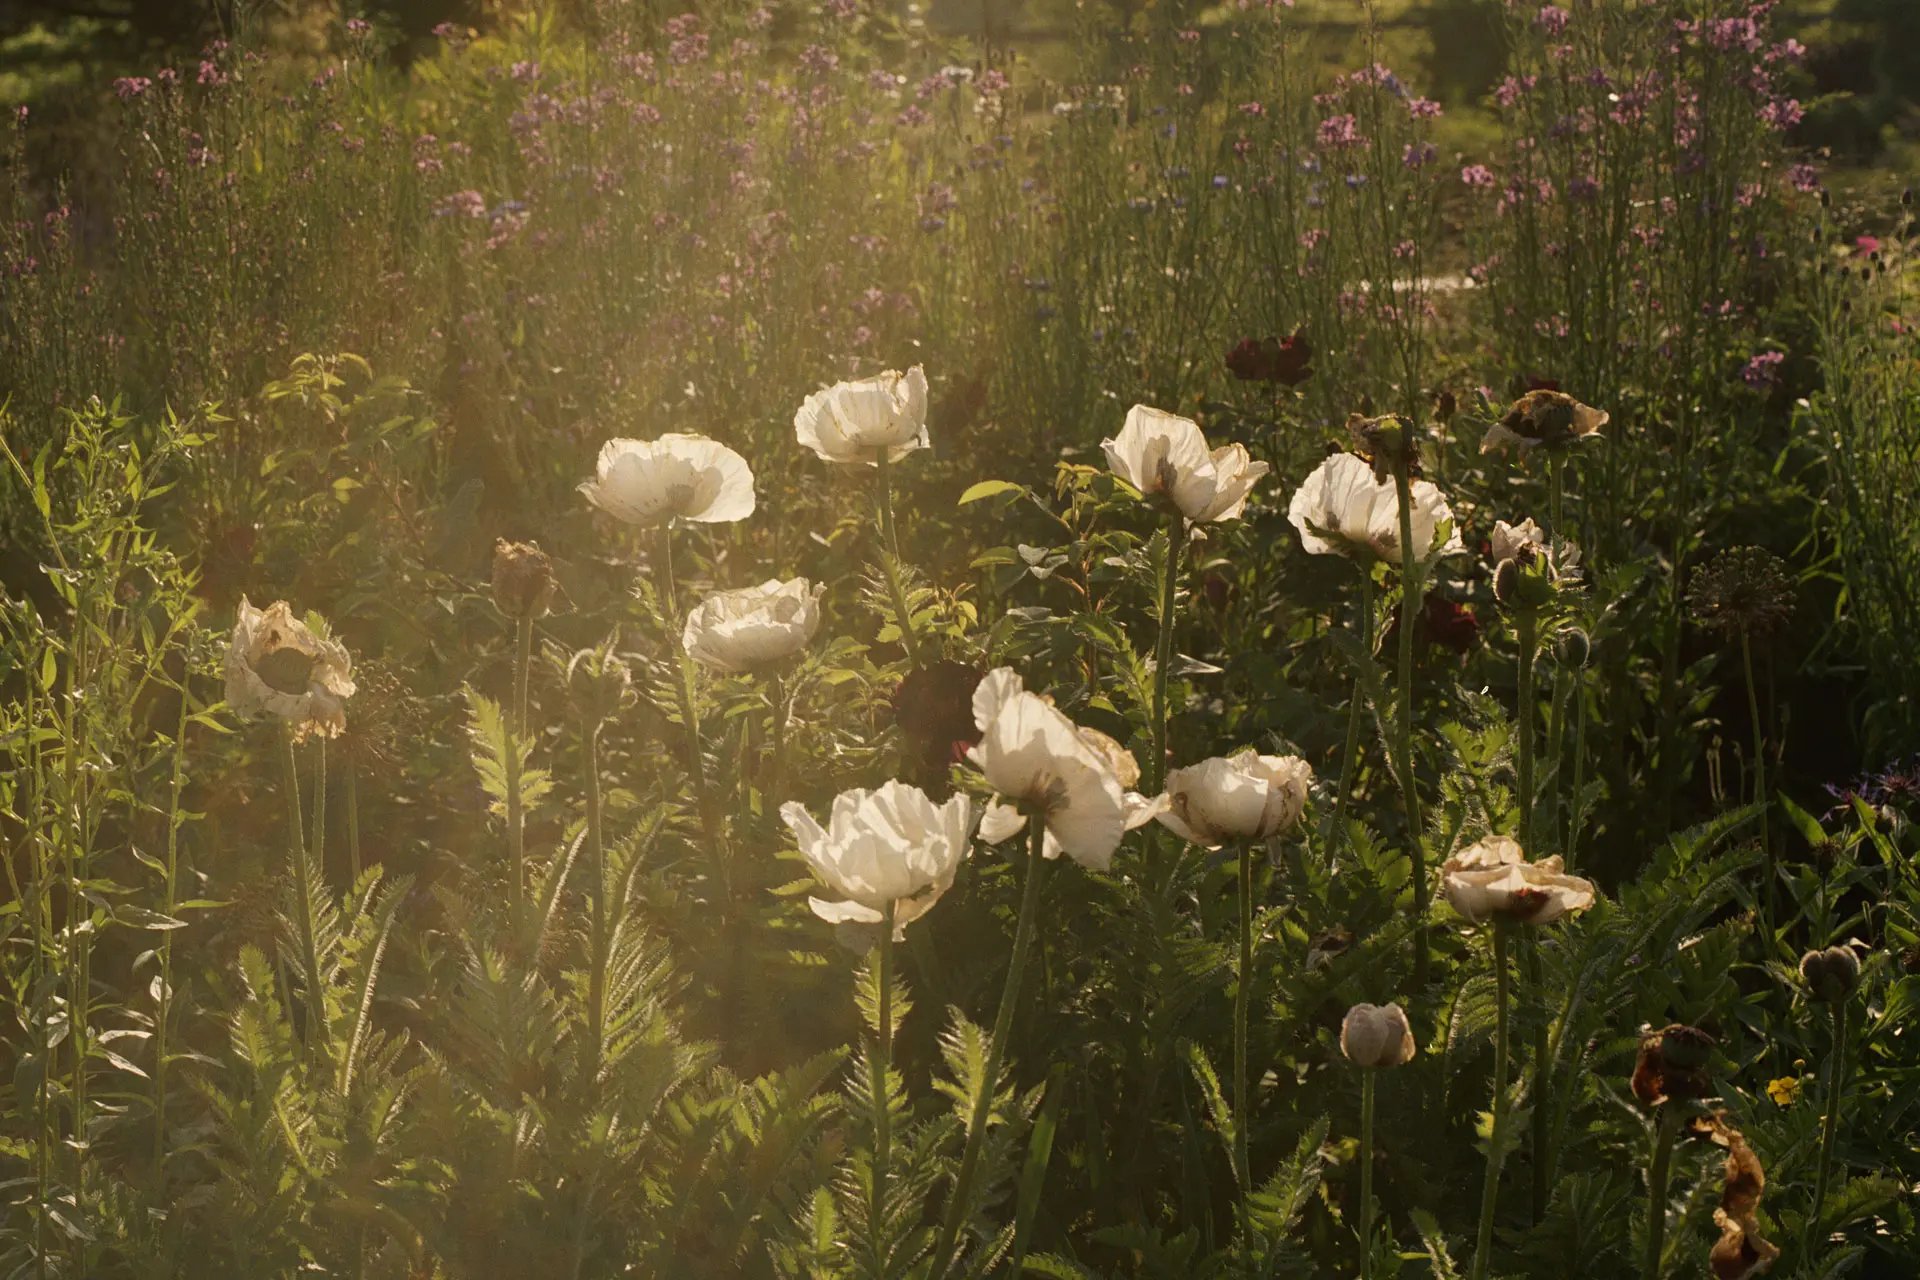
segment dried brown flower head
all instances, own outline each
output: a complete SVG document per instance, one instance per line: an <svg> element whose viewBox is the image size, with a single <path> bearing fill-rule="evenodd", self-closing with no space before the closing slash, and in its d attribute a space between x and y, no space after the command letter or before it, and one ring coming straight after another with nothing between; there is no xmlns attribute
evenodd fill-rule
<svg viewBox="0 0 1920 1280"><path fill-rule="evenodd" d="M1584 404L1556 389L1531 390L1515 401L1501 421L1490 426L1481 441L1482 454L1516 448L1524 455L1539 447L1556 450L1565 449L1598 432L1609 420L1609 414Z"/></svg>
<svg viewBox="0 0 1920 1280"><path fill-rule="evenodd" d="M550 557L534 543L521 543L500 539L495 544L492 567L492 592L495 604L504 616L513 620L542 617L547 613L555 591L555 581Z"/></svg>
<svg viewBox="0 0 1920 1280"><path fill-rule="evenodd" d="M1643 1037L1631 1081L1632 1090L1641 1103L1649 1108L1671 1101L1692 1101L1708 1096L1711 1092L1710 1062L1717 1041L1708 1033L1692 1026L1675 1023Z"/></svg>
<svg viewBox="0 0 1920 1280"><path fill-rule="evenodd" d="M1695 572L1688 594L1689 611L1696 624L1731 637L1763 638L1781 629L1793 615L1794 593L1782 560L1760 547L1742 546L1723 551Z"/></svg>
<svg viewBox="0 0 1920 1280"><path fill-rule="evenodd" d="M1713 1216L1722 1233L1709 1253L1709 1268L1717 1280L1748 1280L1767 1271L1781 1251L1761 1235L1756 1214L1766 1182L1764 1168L1742 1133L1729 1122L1725 1112L1719 1112L1695 1122L1695 1132L1728 1149L1721 1201Z"/></svg>

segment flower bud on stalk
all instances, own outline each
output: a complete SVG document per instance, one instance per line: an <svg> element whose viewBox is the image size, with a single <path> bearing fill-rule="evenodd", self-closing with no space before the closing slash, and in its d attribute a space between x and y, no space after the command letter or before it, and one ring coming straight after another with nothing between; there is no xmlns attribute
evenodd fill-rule
<svg viewBox="0 0 1920 1280"><path fill-rule="evenodd" d="M551 559L535 543L520 543L498 538L495 544L492 569L492 594L496 606L506 618L516 621L544 616L548 611L556 588Z"/></svg>
<svg viewBox="0 0 1920 1280"><path fill-rule="evenodd" d="M1370 1069L1393 1068L1409 1062L1417 1050L1404 1010L1396 1003L1379 1006L1362 1002L1352 1007L1343 1020L1340 1037L1341 1052L1357 1066Z"/></svg>
<svg viewBox="0 0 1920 1280"><path fill-rule="evenodd" d="M1843 945L1805 953L1799 963L1800 974L1814 1000L1824 1003L1837 1003L1847 998L1858 985L1861 968L1859 958L1852 949Z"/></svg>

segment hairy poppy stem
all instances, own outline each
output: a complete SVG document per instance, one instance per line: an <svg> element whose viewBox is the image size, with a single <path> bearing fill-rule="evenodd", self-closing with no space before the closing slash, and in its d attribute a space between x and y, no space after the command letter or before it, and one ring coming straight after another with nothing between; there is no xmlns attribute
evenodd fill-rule
<svg viewBox="0 0 1920 1280"><path fill-rule="evenodd" d="M890 1163L890 1080L893 1027L892 998L892 959L894 923L897 904L890 900L884 905L876 956L878 992L875 1037L869 1069L875 1127L869 1236L877 1251L873 1260L877 1274L888 1275L888 1259L885 1254L887 1198Z"/></svg>
<svg viewBox="0 0 1920 1280"><path fill-rule="evenodd" d="M507 725L507 821L513 888L512 910L513 932L517 937L525 925L527 892L524 837L525 815L521 791L522 753L529 738L527 727L527 702L532 643L533 620L531 614L518 618L514 664L512 713Z"/></svg>
<svg viewBox="0 0 1920 1280"><path fill-rule="evenodd" d="M588 885L591 929L589 971L589 1083L597 1080L603 1051L609 940L606 904L606 874L603 826L603 807L598 767L598 751L601 721L593 715L584 726L583 741L587 810Z"/></svg>
<svg viewBox="0 0 1920 1280"><path fill-rule="evenodd" d="M1248 1037L1250 998L1253 975L1253 843L1242 840L1238 852L1239 954L1234 1009L1234 1170L1238 1184L1238 1215L1250 1266L1254 1244L1248 1202L1251 1195L1250 1154L1251 1099L1248 1072Z"/></svg>
<svg viewBox="0 0 1920 1280"><path fill-rule="evenodd" d="M1151 756L1145 771L1146 795L1158 794L1164 785L1168 742L1167 705L1167 690L1176 622L1176 607L1180 565L1186 539L1185 518L1177 512L1169 520L1166 558L1160 582L1161 593L1154 668L1152 745Z"/></svg>
<svg viewBox="0 0 1920 1280"><path fill-rule="evenodd" d="M1496 1018L1493 1087L1487 1161L1471 1280L1485 1280L1489 1268L1501 1170L1504 1158L1505 1126L1507 1107L1509 1048L1508 1015L1510 986L1506 924L1496 919L1493 925L1493 960L1496 983Z"/></svg>
<svg viewBox="0 0 1920 1280"><path fill-rule="evenodd" d="M954 1249L966 1214L993 1100L998 1093L998 1083L1020 988L1026 955L1030 948L1045 862L1044 853L1045 827L1036 813L1029 818L1031 831L1024 886L1010 960L989 1045L987 1059L969 1114L966 1143L948 1203L939 1244L932 1255L936 1274L944 1275L951 1266Z"/></svg>
<svg viewBox="0 0 1920 1280"><path fill-rule="evenodd" d="M1361 1280L1371 1280L1371 1240L1374 1216L1373 1187L1375 1090L1378 1071L1374 1068L1362 1068L1362 1083L1360 1157L1360 1220L1359 1231Z"/></svg>
<svg viewBox="0 0 1920 1280"><path fill-rule="evenodd" d="M1643 1268L1644 1280L1659 1280L1663 1270L1670 1160L1681 1117L1670 1101L1662 1105L1656 1124L1656 1135L1648 1172L1649 1195L1645 1254Z"/></svg>
<svg viewBox="0 0 1920 1280"><path fill-rule="evenodd" d="M1760 808L1761 840L1764 854L1765 882L1763 901L1765 923L1770 933L1776 922L1776 893L1777 863L1771 839L1769 818L1770 798L1767 788L1766 761L1766 732L1760 713L1749 632L1742 630L1740 636L1741 657L1753 740L1754 802Z"/></svg>
<svg viewBox="0 0 1920 1280"><path fill-rule="evenodd" d="M1845 1000L1836 1000L1831 1003L1834 1041L1828 1065L1827 1096L1814 1194L1807 1216L1801 1254L1810 1257L1821 1214L1827 1197L1838 1121L1847 1070L1849 1003Z"/></svg>
<svg viewBox="0 0 1920 1280"><path fill-rule="evenodd" d="M1398 771L1405 811L1416 917L1414 933L1415 957L1413 984L1416 990L1424 988L1428 971L1429 944L1427 922L1430 911L1430 889L1426 867L1423 820L1417 786L1413 741L1413 636L1423 588L1419 555L1413 545L1410 465L1403 464L1394 468L1399 510L1402 586L1398 663L1398 692L1399 712L1395 735L1400 764Z"/></svg>
<svg viewBox="0 0 1920 1280"><path fill-rule="evenodd" d="M917 638L913 628L911 613L900 578L900 559L889 475L890 461L884 448L876 454L876 466L882 540L883 572L901 635L901 641L911 667L917 669L921 666Z"/></svg>
<svg viewBox="0 0 1920 1280"><path fill-rule="evenodd" d="M1336 856L1346 837L1346 815L1353 778L1359 767L1360 734L1366 698L1364 681L1356 675L1350 703L1347 731L1341 762L1341 776L1329 842L1329 860ZM1373 586L1370 566L1360 563L1360 596L1357 608L1362 651L1370 657L1373 649Z"/></svg>

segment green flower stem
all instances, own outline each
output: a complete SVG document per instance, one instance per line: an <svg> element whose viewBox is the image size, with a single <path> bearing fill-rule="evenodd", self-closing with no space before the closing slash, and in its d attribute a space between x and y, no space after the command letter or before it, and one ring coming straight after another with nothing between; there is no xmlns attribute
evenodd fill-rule
<svg viewBox="0 0 1920 1280"><path fill-rule="evenodd" d="M1549 526L1546 532L1550 546L1553 539L1564 537L1562 521L1563 474L1564 458L1559 450L1549 449L1546 454L1546 468L1549 500Z"/></svg>
<svg viewBox="0 0 1920 1280"><path fill-rule="evenodd" d="M154 1120L152 1164L155 1186L164 1185L164 1171L169 1052L168 1042L172 1009L173 935L177 930L164 931L159 949L159 987L154 1018L154 1068L152 1077ZM185 777L185 740L191 702L184 673L178 688L180 703L172 750L170 797L167 813L164 898L162 915L175 916L178 893L178 834L181 821L181 800ZM29 724L31 724L31 683L29 679ZM34 913L37 921L39 909L36 899Z"/></svg>
<svg viewBox="0 0 1920 1280"><path fill-rule="evenodd" d="M706 784L694 664L671 630L682 623L677 604L671 524L661 525L660 572L669 627L667 643L675 649L679 671L676 694L686 739L686 766L689 783L696 791L703 839L714 870L715 891L723 918L732 915L731 873L722 839L723 822L711 787Z"/></svg>
<svg viewBox="0 0 1920 1280"><path fill-rule="evenodd" d="M324 1049L329 1038L322 990L319 959L300 809L298 767L292 733L288 730L282 734L284 777L288 799L289 819L289 879L294 891L295 923L305 971L305 997L307 1009L307 1036L310 1047ZM324 783L323 766L316 770L316 781ZM324 796L315 796L316 805L323 803Z"/></svg>
<svg viewBox="0 0 1920 1280"><path fill-rule="evenodd" d="M1362 1068L1360 1162L1360 1218L1359 1233L1362 1280L1371 1280L1371 1239L1374 1214L1373 1189L1375 1090L1377 1069Z"/></svg>
<svg viewBox="0 0 1920 1280"><path fill-rule="evenodd" d="M1572 674L1574 707L1573 769L1570 792L1570 808L1565 846L1564 864L1569 873L1574 869L1577 849L1585 814L1583 794L1585 788L1587 711L1585 671L1581 668Z"/></svg>
<svg viewBox="0 0 1920 1280"><path fill-rule="evenodd" d="M1029 816L1030 837L1025 880L1009 965L990 1041L980 1086L969 1114L966 1142L948 1203L938 1248L933 1253L935 1274L946 1274L962 1227L1010 1034L1027 952L1030 948L1045 863L1043 855L1045 828L1038 814Z"/></svg>
<svg viewBox="0 0 1920 1280"><path fill-rule="evenodd" d="M326 737L316 735L315 742L313 776L312 843L310 847L314 864L319 870L324 881L326 847L326 798L328 778L328 754Z"/></svg>
<svg viewBox="0 0 1920 1280"><path fill-rule="evenodd" d="M1846 1000L1832 1002L1833 1047L1828 1063L1826 1104L1813 1200L1807 1216L1801 1254L1809 1258L1816 1231L1828 1192L1839 1115L1847 1072L1849 1005Z"/></svg>
<svg viewBox="0 0 1920 1280"><path fill-rule="evenodd" d="M1238 851L1239 953L1234 1009L1233 1052L1235 1125L1234 1130L1234 1170L1238 1184L1238 1210L1244 1245L1251 1259L1253 1244L1249 1201L1252 1191L1249 1148L1252 1107L1248 1067L1248 1036L1253 970L1253 883L1254 845L1243 841Z"/></svg>
<svg viewBox="0 0 1920 1280"><path fill-rule="evenodd" d="M1551 1066L1545 996L1537 935L1530 933L1521 942L1521 959L1529 998L1537 1007L1531 1035L1532 1075L1529 1093L1531 1121L1530 1126L1531 1203L1533 1221L1537 1224L1544 1214L1550 1194L1549 1175L1551 1163L1548 1096Z"/></svg>
<svg viewBox="0 0 1920 1280"><path fill-rule="evenodd" d="M791 714L791 698L782 674L776 672L769 676L771 712L771 743L765 785L763 789L763 806L771 803L783 794L786 735Z"/></svg>
<svg viewBox="0 0 1920 1280"><path fill-rule="evenodd" d="M1656 1120L1656 1133L1648 1174L1648 1208L1643 1280L1659 1280L1663 1270L1670 1160L1681 1117L1679 1113L1670 1102L1662 1106Z"/></svg>
<svg viewBox="0 0 1920 1280"><path fill-rule="evenodd" d="M1168 735L1167 691L1177 616L1177 591L1186 537L1185 518L1176 511L1169 519L1166 559L1162 569L1153 690L1152 748L1145 772L1145 795L1157 794L1163 789L1166 770Z"/></svg>
<svg viewBox="0 0 1920 1280"><path fill-rule="evenodd" d="M871 1210L868 1236L877 1246L886 1238L887 1195L890 1163L890 1078L893 1029L892 996L892 950L896 904L890 901L884 906L877 949L878 1013L869 1072L872 1091L875 1125L873 1165L871 1175ZM887 1274L888 1258L877 1255L873 1260L877 1274Z"/></svg>
<svg viewBox="0 0 1920 1280"><path fill-rule="evenodd" d="M1416 779L1413 740L1413 638L1423 587L1420 557L1413 545L1411 506L1411 478L1405 466L1396 469L1401 552L1402 590L1398 663L1399 712L1395 737L1400 764L1398 772L1406 816L1416 916L1414 988L1424 988L1427 978L1429 943L1427 930L1430 896L1423 836L1424 827Z"/></svg>
<svg viewBox="0 0 1920 1280"><path fill-rule="evenodd" d="M525 817L521 786L523 740L527 739L527 696L534 620L528 616L518 620L513 679L513 705L506 732L507 818L513 893L511 905L514 934L518 936L526 924L528 887L526 874L524 837Z"/></svg>
<svg viewBox="0 0 1920 1280"><path fill-rule="evenodd" d="M1536 853L1533 843L1535 790L1534 779L1534 745L1533 738L1535 705L1534 670L1537 645L1537 618L1531 610L1521 610L1515 617L1518 669L1516 711L1517 769L1519 843L1530 858Z"/></svg>
<svg viewBox="0 0 1920 1280"><path fill-rule="evenodd" d="M876 466L881 528L883 543L882 554L883 572L901 635L901 641L910 665L916 669L921 665L917 640L900 575L900 561L889 474L891 463L886 449L876 451Z"/></svg>
<svg viewBox="0 0 1920 1280"><path fill-rule="evenodd" d="M1346 838L1346 814L1353 778L1359 766L1360 734L1366 699L1364 680L1356 675L1351 699L1346 738L1341 759L1341 779L1337 795L1328 855L1331 861ZM1370 656L1373 648L1373 585L1370 565L1357 562L1360 572L1360 596L1357 608L1362 649Z"/></svg>
<svg viewBox="0 0 1920 1280"><path fill-rule="evenodd" d="M358 885L362 870L362 863L357 792L357 762L351 750L347 755L346 782L346 806L348 849L350 862L351 884Z"/></svg>
<svg viewBox="0 0 1920 1280"><path fill-rule="evenodd" d="M1476 1249L1471 1271L1471 1280L1486 1280L1490 1261L1501 1168L1503 1164L1507 1105L1509 1052L1509 972L1506 924L1497 920L1493 924L1493 960L1496 983L1496 1016L1493 1088L1487 1165L1478 1225Z"/></svg>
<svg viewBox="0 0 1920 1280"><path fill-rule="evenodd" d="M589 1081L597 1080L604 1046L606 991L609 940L606 901L606 866L603 823L603 805L598 768L598 751L601 723L597 716L589 716L582 728L587 810L588 889L590 913L589 1010Z"/></svg>
<svg viewBox="0 0 1920 1280"><path fill-rule="evenodd" d="M1767 788L1765 726L1761 718L1749 635L1743 630L1740 637L1742 664L1753 738L1754 802L1760 808L1761 838L1765 862L1764 921L1770 931L1776 923L1775 901L1777 872L1776 856L1770 837L1770 796Z"/></svg>

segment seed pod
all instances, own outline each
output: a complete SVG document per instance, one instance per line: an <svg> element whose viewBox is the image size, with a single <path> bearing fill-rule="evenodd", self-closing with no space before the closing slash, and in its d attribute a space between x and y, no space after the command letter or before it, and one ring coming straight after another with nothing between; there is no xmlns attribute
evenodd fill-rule
<svg viewBox="0 0 1920 1280"><path fill-rule="evenodd" d="M1585 631L1577 627L1568 627L1561 631L1554 641L1554 653L1556 661L1562 667L1574 670L1583 669L1587 664L1591 651L1591 640Z"/></svg>

